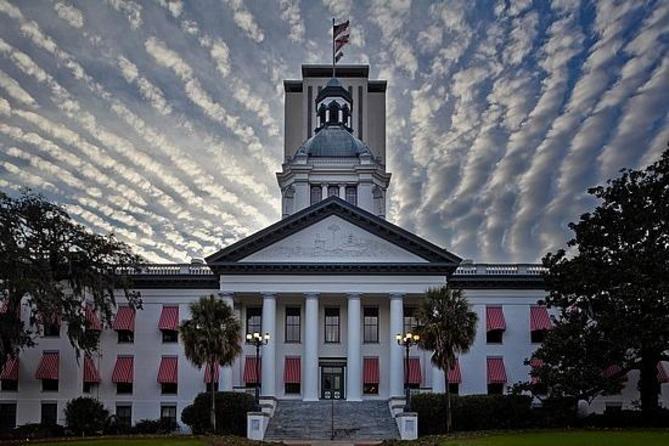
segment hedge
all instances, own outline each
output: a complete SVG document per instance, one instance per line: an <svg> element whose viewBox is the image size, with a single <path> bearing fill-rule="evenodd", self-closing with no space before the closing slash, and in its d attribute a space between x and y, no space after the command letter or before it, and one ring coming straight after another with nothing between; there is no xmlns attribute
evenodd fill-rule
<svg viewBox="0 0 669 446"><path fill-rule="evenodd" d="M65 408L65 415L67 428L75 435L88 435L100 433L102 432L109 414L100 401L96 399L88 397L78 397L68 402Z"/></svg>
<svg viewBox="0 0 669 446"><path fill-rule="evenodd" d="M233 435L246 436L247 422L247 412L255 410L255 402L253 396L246 393L236 392L216 392L216 434L223 435ZM195 399L192 405L185 407L182 412L181 417L182 422L190 427L193 433L197 435L211 432L210 419L211 393L200 393Z"/></svg>

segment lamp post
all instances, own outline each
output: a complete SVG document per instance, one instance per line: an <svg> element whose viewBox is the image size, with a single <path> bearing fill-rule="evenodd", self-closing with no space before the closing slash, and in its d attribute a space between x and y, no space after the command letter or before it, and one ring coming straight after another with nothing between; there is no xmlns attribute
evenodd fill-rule
<svg viewBox="0 0 669 446"><path fill-rule="evenodd" d="M410 411L411 406L410 401L411 394L410 393L408 378L409 368L409 358L410 350L411 346L416 345L420 341L420 336L416 334L408 333L403 334L398 333L396 336L397 343L405 348L405 374L404 372L405 406L404 411L406 412Z"/></svg>
<svg viewBox="0 0 669 446"><path fill-rule="evenodd" d="M246 341L254 345L256 349L255 380L255 402L257 407L259 408L260 385L260 348L268 343L270 339L270 334L266 332L264 336L257 332L252 333L254 334L246 334Z"/></svg>

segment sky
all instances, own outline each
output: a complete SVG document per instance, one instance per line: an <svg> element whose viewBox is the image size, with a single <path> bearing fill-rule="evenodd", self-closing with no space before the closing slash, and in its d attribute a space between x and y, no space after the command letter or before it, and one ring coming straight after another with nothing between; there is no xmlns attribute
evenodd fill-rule
<svg viewBox="0 0 669 446"><path fill-rule="evenodd" d="M65 206L73 219L98 233L112 232L150 262L185 262L205 256L280 219L280 196L275 176L283 160L283 79L299 79L301 63L330 63L331 18L351 19L352 39L341 62L370 64L370 78L387 79L387 169L392 173L388 219L466 259L482 262L536 262L547 252L562 248L571 235L567 225L596 205L586 188L605 182L624 167L640 168L657 159L669 140L669 1L490 0L418 1L217 0L179 1L158 0L16 1L0 0L0 190L12 195L27 187Z"/></svg>

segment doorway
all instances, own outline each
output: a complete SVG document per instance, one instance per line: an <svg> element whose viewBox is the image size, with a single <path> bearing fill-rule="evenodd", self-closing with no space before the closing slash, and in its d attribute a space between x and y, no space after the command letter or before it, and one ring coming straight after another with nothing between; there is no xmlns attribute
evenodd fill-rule
<svg viewBox="0 0 669 446"><path fill-rule="evenodd" d="M327 400L337 400L344 399L344 367L338 366L323 366L321 369L321 398Z"/></svg>

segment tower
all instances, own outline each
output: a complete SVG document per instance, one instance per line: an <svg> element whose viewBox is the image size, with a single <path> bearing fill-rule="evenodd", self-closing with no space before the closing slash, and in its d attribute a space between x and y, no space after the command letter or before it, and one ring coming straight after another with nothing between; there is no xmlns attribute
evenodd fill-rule
<svg viewBox="0 0 669 446"><path fill-rule="evenodd" d="M333 195L384 219L386 207L386 193L390 180L390 174L385 171L385 97L386 81L368 80L369 67L365 65L343 65L337 67L337 78L331 78L331 65L302 65L302 81L285 81L285 135L284 162L277 178L282 195L282 216L285 217Z"/></svg>

